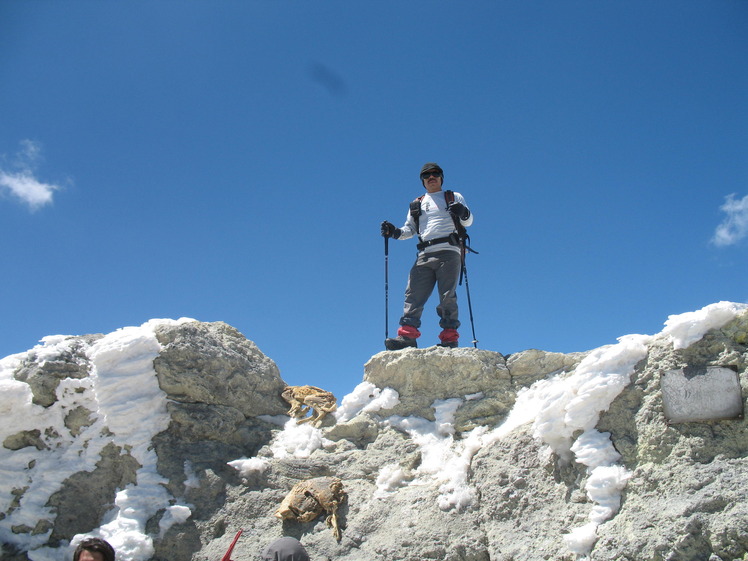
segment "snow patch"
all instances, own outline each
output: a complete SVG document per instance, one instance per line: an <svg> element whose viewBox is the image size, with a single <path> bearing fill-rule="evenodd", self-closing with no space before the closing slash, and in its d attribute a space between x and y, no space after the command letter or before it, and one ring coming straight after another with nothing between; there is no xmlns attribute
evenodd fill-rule
<svg viewBox="0 0 748 561"><path fill-rule="evenodd" d="M700 340L709 330L719 328L729 322L739 313L748 308L748 304L721 301L707 306L697 311L689 312L677 315L670 315L665 324L664 334L669 335L675 349L683 349Z"/></svg>
<svg viewBox="0 0 748 561"><path fill-rule="evenodd" d="M380 389L370 382L362 382L349 394L344 397L340 405L334 415L338 422L345 422L353 418L360 413L374 413L381 410L391 409L399 403L399 395L394 389L390 388Z"/></svg>
<svg viewBox="0 0 748 561"><path fill-rule="evenodd" d="M291 457L296 458L308 458L316 449L333 445L333 442L324 438L322 430L312 426L308 423L298 424L296 419L291 418L285 424L283 430L276 435L270 445L273 457L280 459Z"/></svg>
<svg viewBox="0 0 748 561"><path fill-rule="evenodd" d="M411 479L402 467L396 464L389 464L382 467L376 479L376 490L374 494L374 498L383 498L393 493L400 488L407 485Z"/></svg>
<svg viewBox="0 0 748 561"><path fill-rule="evenodd" d="M227 463L239 472L242 477L248 477L255 473L264 473L269 468L270 464L268 460L263 458L254 457L252 458L243 458L229 462Z"/></svg>
<svg viewBox="0 0 748 561"><path fill-rule="evenodd" d="M387 470L379 473L377 495L393 491L397 486L435 483L439 485L438 505L443 510L462 510L474 502L475 492L468 482L468 471L473 456L480 447L480 439L486 427L480 427L469 432L466 437L460 440L454 440L454 415L464 401L457 398L438 400L431 404L435 412L435 421L413 416L407 417L393 416L386 420L386 424L406 432L421 449L421 463L407 482L403 473L388 465ZM393 479L398 485L392 485Z"/></svg>

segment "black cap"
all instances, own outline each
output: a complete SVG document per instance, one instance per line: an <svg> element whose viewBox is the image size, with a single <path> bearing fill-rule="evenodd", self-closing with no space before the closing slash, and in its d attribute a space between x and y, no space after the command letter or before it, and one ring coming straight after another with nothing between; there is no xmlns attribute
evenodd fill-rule
<svg viewBox="0 0 748 561"><path fill-rule="evenodd" d="M431 162L424 164L421 170L421 174L428 171L437 171L443 175L443 171L442 168L436 163Z"/></svg>

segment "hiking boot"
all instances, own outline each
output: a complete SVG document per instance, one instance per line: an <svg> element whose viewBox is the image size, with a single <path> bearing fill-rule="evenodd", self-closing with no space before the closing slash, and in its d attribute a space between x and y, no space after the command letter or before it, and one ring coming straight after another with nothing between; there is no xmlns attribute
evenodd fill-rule
<svg viewBox="0 0 748 561"><path fill-rule="evenodd" d="M417 348L417 343L416 339L399 335L394 338L389 338L385 340L385 346L387 350L399 350L410 347L414 347Z"/></svg>
<svg viewBox="0 0 748 561"><path fill-rule="evenodd" d="M439 335L440 342L438 346L449 348L454 348L458 347L459 334L456 329L446 328Z"/></svg>

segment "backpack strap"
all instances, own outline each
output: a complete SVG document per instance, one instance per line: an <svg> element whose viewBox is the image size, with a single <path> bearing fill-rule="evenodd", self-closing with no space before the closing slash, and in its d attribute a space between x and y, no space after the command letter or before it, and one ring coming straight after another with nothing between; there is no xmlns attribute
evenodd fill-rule
<svg viewBox="0 0 748 561"><path fill-rule="evenodd" d="M416 229L416 233L420 236L420 231L419 220L421 212L421 202L424 196L423 195L410 203L410 215L413 219L415 223Z"/></svg>
<svg viewBox="0 0 748 561"><path fill-rule="evenodd" d="M416 232L420 237L420 227L419 220L421 213L421 203L424 196L422 195L410 203L410 215L414 220L416 227ZM444 191L447 209L452 203L453 205L455 199L453 191L449 190ZM454 217L455 227L459 234L461 226L458 218Z"/></svg>
<svg viewBox="0 0 748 561"><path fill-rule="evenodd" d="M445 197L445 201L447 210L455 202L454 192L450 190L445 190L444 193ZM461 238L465 232L465 229L462 225L458 217L452 215L453 220L455 227L455 229Z"/></svg>

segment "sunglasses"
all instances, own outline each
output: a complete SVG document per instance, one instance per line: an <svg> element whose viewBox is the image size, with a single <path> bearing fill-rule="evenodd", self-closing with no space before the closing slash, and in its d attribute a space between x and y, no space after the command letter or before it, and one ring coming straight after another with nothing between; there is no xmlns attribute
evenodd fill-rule
<svg viewBox="0 0 748 561"><path fill-rule="evenodd" d="M443 176L444 175L440 172L436 171L430 171L428 172L424 172L420 174L420 179L424 180L433 176L433 177L442 178Z"/></svg>

